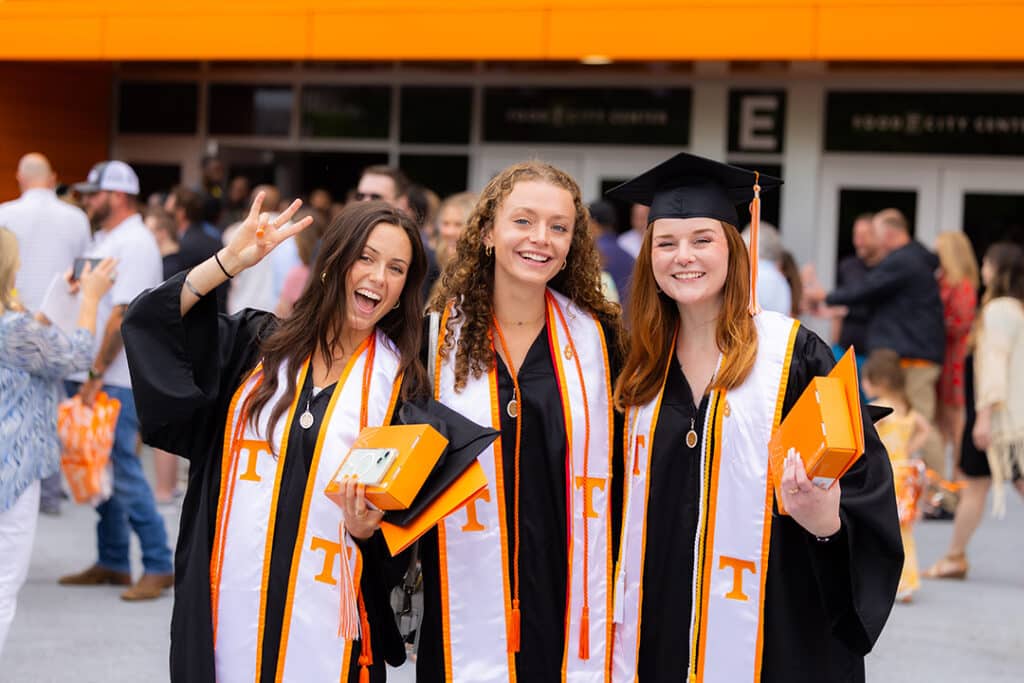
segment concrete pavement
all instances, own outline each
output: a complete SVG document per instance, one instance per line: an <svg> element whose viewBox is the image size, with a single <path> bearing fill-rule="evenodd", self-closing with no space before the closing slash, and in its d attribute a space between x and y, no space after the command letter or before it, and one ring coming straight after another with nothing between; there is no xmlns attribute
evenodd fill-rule
<svg viewBox="0 0 1024 683"><path fill-rule="evenodd" d="M125 603L118 598L118 587L65 588L55 584L60 575L87 567L95 559L94 512L88 508L67 504L62 517L41 517L28 580L20 594L18 609L0 664L0 683L163 683L166 679L171 596L145 603ZM881 683L930 682L1008 683L1024 680L1024 554L1024 505L1011 491L1005 520L985 519L970 548L971 569L968 581L926 581L912 605L896 605L880 640L867 661L868 680ZM952 528L949 522L920 522L916 533L922 568L942 554ZM389 681L410 682L415 678L409 666L389 677ZM173 538L176 528L177 510L163 511ZM133 545L135 573L141 572L137 545Z"/></svg>

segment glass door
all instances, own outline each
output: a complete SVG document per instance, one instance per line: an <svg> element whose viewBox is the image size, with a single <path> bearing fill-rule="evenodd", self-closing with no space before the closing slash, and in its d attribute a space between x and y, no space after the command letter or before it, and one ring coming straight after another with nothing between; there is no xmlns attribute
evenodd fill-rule
<svg viewBox="0 0 1024 683"><path fill-rule="evenodd" d="M990 244L996 241L1009 240L1024 245L1024 184L1020 181L1024 176L1024 163L996 160L998 161L961 163L945 168L942 175L942 230L964 230L971 242L979 261Z"/></svg>

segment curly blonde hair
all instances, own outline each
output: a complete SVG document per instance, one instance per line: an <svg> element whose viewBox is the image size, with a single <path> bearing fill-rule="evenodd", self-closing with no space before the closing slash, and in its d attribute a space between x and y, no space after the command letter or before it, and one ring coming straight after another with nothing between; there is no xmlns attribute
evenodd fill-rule
<svg viewBox="0 0 1024 683"><path fill-rule="evenodd" d="M567 190L573 198L575 217L567 264L548 284L584 310L589 312L613 331L615 348L609 350L621 354L624 340L619 306L606 300L602 292L600 257L589 229L589 216L577 184L570 175L551 165L540 161L527 161L510 166L493 178L483 190L456 245L456 258L445 267L439 288L430 302L429 310L442 312L450 301L458 302L448 321L440 351L446 359L454 346L454 330L457 323L462 325L455 360L455 389L462 392L471 372L475 379L487 372L494 364L492 332L494 277L495 259L485 253L484 237L492 230L499 207L519 181L540 181Z"/></svg>

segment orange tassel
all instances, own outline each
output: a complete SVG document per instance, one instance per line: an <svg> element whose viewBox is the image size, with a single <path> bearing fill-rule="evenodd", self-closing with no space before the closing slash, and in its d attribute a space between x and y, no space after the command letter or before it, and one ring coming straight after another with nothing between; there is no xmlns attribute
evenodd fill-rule
<svg viewBox="0 0 1024 683"><path fill-rule="evenodd" d="M350 642L360 638L360 616L353 576L345 552L345 537L344 522L339 524L339 543L343 551L341 555L341 565L339 577L339 615L338 636Z"/></svg>
<svg viewBox="0 0 1024 683"><path fill-rule="evenodd" d="M589 637L589 630L590 626L589 617L589 607L583 606L580 625L579 658L582 660L589 660L590 656Z"/></svg>
<svg viewBox="0 0 1024 683"><path fill-rule="evenodd" d="M748 308L750 315L755 315L761 311L758 301L757 292L759 230L760 215L759 180L759 173L755 171L755 183L753 187L754 197L749 207L751 215L749 242L750 270L750 299Z"/></svg>
<svg viewBox="0 0 1024 683"><path fill-rule="evenodd" d="M510 640L509 647L511 652L516 653L520 651L521 619L521 613L519 605L519 600L513 600L512 618Z"/></svg>
<svg viewBox="0 0 1024 683"><path fill-rule="evenodd" d="M361 665L359 677L359 683L369 683L370 679L369 668L365 665Z"/></svg>

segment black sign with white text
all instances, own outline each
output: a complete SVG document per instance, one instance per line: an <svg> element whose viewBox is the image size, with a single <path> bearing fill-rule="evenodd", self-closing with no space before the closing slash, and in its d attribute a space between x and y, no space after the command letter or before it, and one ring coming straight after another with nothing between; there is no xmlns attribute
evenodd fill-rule
<svg viewBox="0 0 1024 683"><path fill-rule="evenodd" d="M484 140L492 142L533 142L611 144L642 144L684 146L689 143L691 111L691 91L687 89L563 88L497 87L485 89Z"/></svg>
<svg viewBox="0 0 1024 683"><path fill-rule="evenodd" d="M885 152L931 154L994 155L1007 156L1024 155L1024 93L848 92L829 92L827 99L825 151L850 152Z"/></svg>

